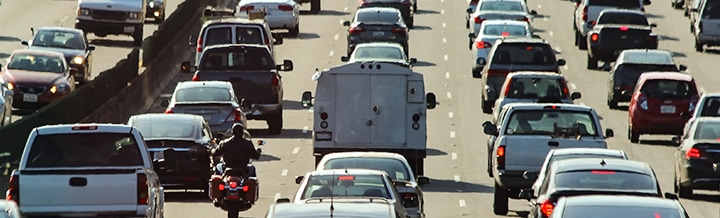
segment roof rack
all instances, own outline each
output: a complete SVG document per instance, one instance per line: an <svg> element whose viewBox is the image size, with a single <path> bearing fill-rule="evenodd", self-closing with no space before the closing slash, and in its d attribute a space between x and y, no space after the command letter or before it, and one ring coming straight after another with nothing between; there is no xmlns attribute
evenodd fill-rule
<svg viewBox="0 0 720 218"><path fill-rule="evenodd" d="M231 18L235 17L235 11L234 9L226 8L218 8L210 6L207 6L203 12L203 21L205 21L211 19Z"/></svg>

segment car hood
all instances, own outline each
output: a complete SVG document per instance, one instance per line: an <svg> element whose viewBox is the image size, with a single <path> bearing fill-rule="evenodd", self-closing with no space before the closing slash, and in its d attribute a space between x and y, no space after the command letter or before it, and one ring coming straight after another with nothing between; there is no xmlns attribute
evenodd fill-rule
<svg viewBox="0 0 720 218"><path fill-rule="evenodd" d="M143 0L126 0L122 1L112 0L94 0L90 1L82 0L78 0L78 4L80 8L98 9L114 11L141 11L145 3Z"/></svg>
<svg viewBox="0 0 720 218"><path fill-rule="evenodd" d="M63 54L66 60L69 64L71 59L77 56L85 56L85 51L83 50L70 49L62 48L45 47L37 46L33 46L28 49L35 50L39 50L52 51L59 52Z"/></svg>
<svg viewBox="0 0 720 218"><path fill-rule="evenodd" d="M49 85L53 84L58 80L62 80L64 77L64 75L59 73L45 72L39 72L22 70L14 69L6 69L5 77L8 81L16 84L39 85ZM9 79L6 77L10 77Z"/></svg>

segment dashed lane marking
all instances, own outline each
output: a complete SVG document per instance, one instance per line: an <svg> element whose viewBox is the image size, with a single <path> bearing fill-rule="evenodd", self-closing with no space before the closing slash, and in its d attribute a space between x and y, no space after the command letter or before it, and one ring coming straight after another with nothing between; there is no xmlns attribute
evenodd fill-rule
<svg viewBox="0 0 720 218"><path fill-rule="evenodd" d="M460 182L461 180L460 181L460 176L458 175L454 175L454 181L456 182Z"/></svg>
<svg viewBox="0 0 720 218"><path fill-rule="evenodd" d="M563 52L562 51L561 47L555 47L555 50L559 53Z"/></svg>
<svg viewBox="0 0 720 218"><path fill-rule="evenodd" d="M446 23L442 23L442 27L445 28L446 28Z"/></svg>
<svg viewBox="0 0 720 218"><path fill-rule="evenodd" d="M308 132L309 128L308 126L304 126L302 132L304 134L306 134Z"/></svg>
<svg viewBox="0 0 720 218"><path fill-rule="evenodd" d="M537 6L538 8L542 8L542 7L539 3Z"/></svg>
<svg viewBox="0 0 720 218"><path fill-rule="evenodd" d="M275 201L281 197L281 193L276 193L274 197L274 201Z"/></svg>
<svg viewBox="0 0 720 218"><path fill-rule="evenodd" d="M330 57L334 56L334 51L330 51L329 54L329 56L332 56Z"/></svg>
<svg viewBox="0 0 720 218"><path fill-rule="evenodd" d="M454 116L453 112L449 112L448 114L449 118L453 118Z"/></svg>
<svg viewBox="0 0 720 218"><path fill-rule="evenodd" d="M452 94L449 92L447 92L447 98L450 98L448 99L452 98Z"/></svg>
<svg viewBox="0 0 720 218"><path fill-rule="evenodd" d="M564 70L568 70L570 68L566 65L564 66L563 67Z"/></svg>
<svg viewBox="0 0 720 218"><path fill-rule="evenodd" d="M549 35L552 36L554 36L554 33L551 31L549 31Z"/></svg>
<svg viewBox="0 0 720 218"><path fill-rule="evenodd" d="M457 158L457 153L454 152L451 154L452 160L456 160Z"/></svg>
<svg viewBox="0 0 720 218"><path fill-rule="evenodd" d="M459 207L466 207L466 203L465 200L461 199L460 201L459 199Z"/></svg>
<svg viewBox="0 0 720 218"><path fill-rule="evenodd" d="M583 106L585 106L585 104L581 102L579 104Z"/></svg>
<svg viewBox="0 0 720 218"><path fill-rule="evenodd" d="M548 21L548 18L547 17L543 17L543 21Z"/></svg>
<svg viewBox="0 0 720 218"><path fill-rule="evenodd" d="M313 111L314 113L314 107L313 109L312 107L308 109L308 112L312 113Z"/></svg>
<svg viewBox="0 0 720 218"><path fill-rule="evenodd" d="M572 89L575 90L577 88L575 84L574 83L570 83Z"/></svg>
<svg viewBox="0 0 720 218"><path fill-rule="evenodd" d="M448 72L446 72L445 77L447 79L451 78L450 77L450 73Z"/></svg>
<svg viewBox="0 0 720 218"><path fill-rule="evenodd" d="M344 20L342 19L340 19L339 22L341 25L343 24Z"/></svg>
<svg viewBox="0 0 720 218"><path fill-rule="evenodd" d="M443 9L439 12L442 14L446 13L445 12L445 10Z"/></svg>
<svg viewBox="0 0 720 218"><path fill-rule="evenodd" d="M455 133L456 132L452 131L450 133L450 138L455 138Z"/></svg>
<svg viewBox="0 0 720 218"><path fill-rule="evenodd" d="M448 61L449 58L447 54L445 55L444 55L443 59L445 60L443 61Z"/></svg>
<svg viewBox="0 0 720 218"><path fill-rule="evenodd" d="M292 152L292 154L296 154L299 153L300 147L295 147Z"/></svg>
<svg viewBox="0 0 720 218"><path fill-rule="evenodd" d="M442 39L443 43L447 43L447 39L445 38Z"/></svg>
<svg viewBox="0 0 720 218"><path fill-rule="evenodd" d="M288 170L287 169L283 169L281 173L281 176L287 176L288 172Z"/></svg>
<svg viewBox="0 0 720 218"><path fill-rule="evenodd" d="M334 39L334 40L338 40L339 38L339 34L335 34Z"/></svg>
<svg viewBox="0 0 720 218"><path fill-rule="evenodd" d="M348 7L345 7L343 10L346 12L347 10L348 12Z"/></svg>

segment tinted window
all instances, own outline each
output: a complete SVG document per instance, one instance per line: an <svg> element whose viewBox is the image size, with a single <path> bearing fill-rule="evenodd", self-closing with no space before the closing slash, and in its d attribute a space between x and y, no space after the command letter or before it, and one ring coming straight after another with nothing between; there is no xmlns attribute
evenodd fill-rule
<svg viewBox="0 0 720 218"><path fill-rule="evenodd" d="M632 9L641 8L641 6L640 1L636 0L587 0L589 1L589 5L598 6L605 6L610 7L621 8Z"/></svg>
<svg viewBox="0 0 720 218"><path fill-rule="evenodd" d="M486 25L484 28L483 34L489 36L526 36L527 34L526 28L525 26L515 25Z"/></svg>
<svg viewBox="0 0 720 218"><path fill-rule="evenodd" d="M594 189L607 189L630 190L657 190L656 183L653 178L649 175L630 172L623 172L603 170L589 170L587 171L581 171L563 172L556 174L554 182L556 187L565 188Z"/></svg>
<svg viewBox="0 0 720 218"><path fill-rule="evenodd" d="M555 61L554 52L550 46L546 44L528 43L505 43L498 46L493 57L492 62L494 64L532 65L554 65Z"/></svg>
<svg viewBox="0 0 720 218"><path fill-rule="evenodd" d="M674 65L665 65L643 64L621 64L616 68L615 73L623 78L631 80L637 81L642 73L647 72L659 72L663 71L672 72L678 72L678 68ZM627 84L630 85L635 85L633 84Z"/></svg>
<svg viewBox="0 0 720 218"><path fill-rule="evenodd" d="M623 156L619 155L614 155L594 154L572 154L570 155L560 155L552 156L546 168L547 169L548 169L553 165L551 164L557 161L571 159L590 158L599 158L620 159L625 159Z"/></svg>
<svg viewBox="0 0 720 218"><path fill-rule="evenodd" d="M33 142L30 150L26 167L31 168L58 167L87 167L120 166L142 166L143 162L142 157L133 135L129 133L85 133L83 134L64 134L38 135Z"/></svg>
<svg viewBox="0 0 720 218"><path fill-rule="evenodd" d="M386 172L393 180L410 181L410 175L407 168L402 161L396 159L386 158L336 158L328 161L324 166L325 169L344 169L348 168L369 169L375 170L382 171Z"/></svg>
<svg viewBox="0 0 720 218"><path fill-rule="evenodd" d="M508 124L505 131L506 134L525 135L540 135L563 134L573 136L575 135L592 136L598 135L594 125L595 122L592 115L587 112L560 110L520 110L512 113Z"/></svg>
<svg viewBox="0 0 720 218"><path fill-rule="evenodd" d="M146 140L152 140L156 138L170 138L189 139L193 139L199 138L198 136L199 132L197 123L187 122L171 122L159 120L151 120L153 121L134 123L133 126L137 128Z"/></svg>
<svg viewBox="0 0 720 218"><path fill-rule="evenodd" d="M400 14L397 12L389 12L383 11L379 12L376 10L365 10L367 11L362 11L358 13L356 17L355 22L362 23L395 23L399 21L400 19Z"/></svg>
<svg viewBox="0 0 720 218"><path fill-rule="evenodd" d="M500 11L525 11L524 7L523 7L522 3L515 1L490 1L486 2L482 2L480 7L479 10Z"/></svg>
<svg viewBox="0 0 720 218"><path fill-rule="evenodd" d="M695 88L691 83L686 81L670 80L649 80L644 83L641 92L651 98L689 98L692 96L697 95Z"/></svg>
<svg viewBox="0 0 720 218"><path fill-rule="evenodd" d="M207 46L223 44L232 44L232 29L229 27L210 27L207 31L205 38L203 39L203 43Z"/></svg>
<svg viewBox="0 0 720 218"><path fill-rule="evenodd" d="M263 37L260 29L259 28L249 27L236 27L236 31L237 43L235 44L252 44L263 45L264 43Z"/></svg>
<svg viewBox="0 0 720 218"><path fill-rule="evenodd" d="M720 98L706 98L703 109L702 107L701 110L701 115L699 116L720 116Z"/></svg>
<svg viewBox="0 0 720 218"><path fill-rule="evenodd" d="M703 14L703 18L716 19L720 19L720 2L716 1L706 1L706 8Z"/></svg>
<svg viewBox="0 0 720 218"><path fill-rule="evenodd" d="M694 139L701 139L718 140L720 137L719 132L720 134L720 123L716 122L700 122L702 123L698 123L695 134L694 135Z"/></svg>
<svg viewBox="0 0 720 218"><path fill-rule="evenodd" d="M174 97L176 102L192 102L215 101L231 101L230 91L228 89L211 87L196 87L194 88L189 88L181 89L176 92Z"/></svg>
<svg viewBox="0 0 720 218"><path fill-rule="evenodd" d="M522 77L518 78L512 78L507 95L508 98L534 98L555 97L560 98L569 97L564 79L552 78L546 78L538 77L539 78ZM565 89L565 92L561 91Z"/></svg>
<svg viewBox="0 0 720 218"><path fill-rule="evenodd" d="M14 54L10 62L7 67L9 69L17 69L31 71L41 72L45 72L64 73L65 69L63 61L60 57L52 56L35 55L27 54Z"/></svg>
<svg viewBox="0 0 720 218"><path fill-rule="evenodd" d="M635 25L639 25L648 26L649 24L645 16L640 14L630 13L603 13L599 19L598 24L616 24Z"/></svg>
<svg viewBox="0 0 720 218"><path fill-rule="evenodd" d="M652 217L661 218L684 218L685 216L677 209L652 207L652 208L624 205L617 206L566 206L563 211L562 217L573 218L636 218L645 217L654 218Z"/></svg>
<svg viewBox="0 0 720 218"><path fill-rule="evenodd" d="M57 30L42 30L37 32L32 42L32 46L34 46L64 48L84 50L86 45L83 35L76 32L65 31Z"/></svg>
<svg viewBox="0 0 720 218"><path fill-rule="evenodd" d="M336 175L334 176L329 175L325 176L311 176L305 189L303 190L302 199L324 197L362 197L362 196L391 198L390 191L385 185L385 181L382 176L372 175L355 176L345 175Z"/></svg>
<svg viewBox="0 0 720 218"><path fill-rule="evenodd" d="M631 63L654 64L661 64L670 65L674 64L673 58L672 58L671 54L665 53L632 53L630 54L626 53L623 58L623 61Z"/></svg>
<svg viewBox="0 0 720 218"><path fill-rule="evenodd" d="M247 49L236 51L229 51L225 49L216 49L204 52L201 69L206 70L228 71L235 70L273 70L275 67L272 57L267 49Z"/></svg>
<svg viewBox="0 0 720 218"><path fill-rule="evenodd" d="M404 59L404 52L400 48L394 47L358 47L356 51L353 54L354 59L390 59L394 60L403 61Z"/></svg>

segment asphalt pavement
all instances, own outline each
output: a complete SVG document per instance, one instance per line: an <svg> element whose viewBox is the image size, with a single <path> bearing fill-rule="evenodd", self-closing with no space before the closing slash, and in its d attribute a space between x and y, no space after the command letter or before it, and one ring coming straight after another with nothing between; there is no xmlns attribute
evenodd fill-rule
<svg viewBox="0 0 720 218"><path fill-rule="evenodd" d="M4 0L2 6L0 6L0 59L2 64L6 64L9 56L14 50L26 48L21 43L22 40L32 40L30 28L36 28L46 26L58 26L74 28L78 0ZM93 59L91 76L93 78L102 72L115 66L118 61L126 57L133 48L132 37L128 36L109 35L103 39L92 34L88 34L89 43L95 45L96 49L93 53ZM166 17L170 15L183 0L166 0ZM159 25L152 23L152 19L148 19L144 27L144 36L149 37L157 28ZM19 110L14 110L12 120L14 122L31 113L33 111ZM145 69L141 67L140 72Z"/></svg>

